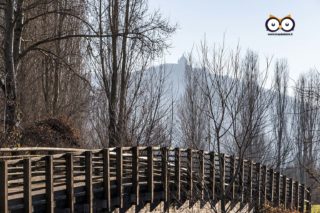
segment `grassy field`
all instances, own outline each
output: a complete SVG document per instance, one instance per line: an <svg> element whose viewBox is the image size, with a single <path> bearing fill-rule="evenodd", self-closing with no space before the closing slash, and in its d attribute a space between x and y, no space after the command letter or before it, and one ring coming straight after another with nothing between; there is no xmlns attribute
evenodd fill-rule
<svg viewBox="0 0 320 213"><path fill-rule="evenodd" d="M312 205L312 213L320 213L320 204L316 205Z"/></svg>

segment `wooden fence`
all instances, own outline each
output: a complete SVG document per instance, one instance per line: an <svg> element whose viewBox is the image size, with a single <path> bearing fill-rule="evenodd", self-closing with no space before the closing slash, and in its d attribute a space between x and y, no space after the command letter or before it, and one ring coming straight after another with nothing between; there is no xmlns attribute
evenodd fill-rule
<svg viewBox="0 0 320 213"><path fill-rule="evenodd" d="M100 150L38 148L0 149L0 213L15 212L61 212L67 210L71 212L109 212L116 208L123 209L128 209L131 205L142 206L148 203L163 201L167 209L171 205L179 205L188 200L191 204L198 201L209 202L214 206L216 202L223 199L227 201L237 201L243 203L251 203L255 209L260 209L265 204L272 206L280 206L286 209L294 209L300 212L311 212L310 191L298 182L255 162L244 160L240 160L236 157L197 150L160 147L120 147Z"/></svg>

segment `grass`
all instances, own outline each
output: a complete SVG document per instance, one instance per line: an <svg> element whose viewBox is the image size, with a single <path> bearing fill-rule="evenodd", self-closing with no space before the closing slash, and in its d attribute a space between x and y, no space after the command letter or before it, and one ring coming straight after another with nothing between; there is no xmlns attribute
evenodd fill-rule
<svg viewBox="0 0 320 213"><path fill-rule="evenodd" d="M320 204L316 204L318 205L312 205L312 213L320 213Z"/></svg>

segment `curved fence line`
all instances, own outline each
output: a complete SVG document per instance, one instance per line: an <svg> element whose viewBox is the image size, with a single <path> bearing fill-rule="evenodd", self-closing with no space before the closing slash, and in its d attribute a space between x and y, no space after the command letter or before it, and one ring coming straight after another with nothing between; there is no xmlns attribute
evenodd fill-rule
<svg viewBox="0 0 320 213"><path fill-rule="evenodd" d="M251 204L253 209L259 210L266 205L305 212L311 212L311 200L310 191L298 182L253 161L240 159L236 157L198 150L160 147L119 147L110 149L96 150L69 149L51 148L34 148L0 149L0 212L18 212L24 209L27 212L56 212L68 210L72 212L82 211L89 212L104 211L109 212L116 208L127 209L132 205L143 206L147 203L163 202L166 209L172 205L180 205L188 200L191 205L199 201L211 204L213 209L218 201L225 203L232 201Z"/></svg>

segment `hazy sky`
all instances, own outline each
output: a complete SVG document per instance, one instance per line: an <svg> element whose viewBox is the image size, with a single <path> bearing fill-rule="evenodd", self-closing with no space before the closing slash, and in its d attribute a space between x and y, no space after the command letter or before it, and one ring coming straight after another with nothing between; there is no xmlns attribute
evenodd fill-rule
<svg viewBox="0 0 320 213"><path fill-rule="evenodd" d="M227 46L234 47L239 43L242 50L251 49L259 53L261 57L267 56L277 58L287 58L290 68L290 76L293 80L297 79L300 73L306 72L311 68L318 68L320 71L320 0L149 0L150 8L158 9L173 22L178 23L179 27L178 31L173 37L171 42L173 47L166 56L166 62L175 63L181 55L191 50L194 45L198 45L201 40L206 36L207 43L211 45L215 43L221 44L225 33ZM270 13L271 14L281 18L290 14L297 24L292 36L269 36L265 28L265 22Z"/></svg>

